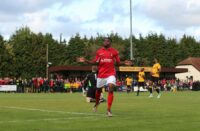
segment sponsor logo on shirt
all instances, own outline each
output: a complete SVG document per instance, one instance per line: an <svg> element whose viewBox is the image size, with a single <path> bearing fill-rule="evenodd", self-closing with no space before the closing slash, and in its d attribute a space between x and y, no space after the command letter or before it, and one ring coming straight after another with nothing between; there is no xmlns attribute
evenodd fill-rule
<svg viewBox="0 0 200 131"><path fill-rule="evenodd" d="M101 62L104 62L108 63L112 62L112 59L101 59Z"/></svg>

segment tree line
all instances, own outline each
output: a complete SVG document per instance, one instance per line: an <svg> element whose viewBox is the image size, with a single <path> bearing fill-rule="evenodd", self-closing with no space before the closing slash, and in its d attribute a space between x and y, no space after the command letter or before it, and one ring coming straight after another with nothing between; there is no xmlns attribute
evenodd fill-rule
<svg viewBox="0 0 200 131"><path fill-rule="evenodd" d="M102 46L104 36L105 37L110 37L112 40L112 46L118 50L121 60L130 59L130 45L129 38L124 38L116 33L112 33L105 35L97 34L97 36L88 38L85 36L81 37L78 33L71 37L67 43L64 41L58 41L53 38L52 34L48 33L45 34L41 33L35 33L31 31L29 27L22 27L14 32L8 40L5 40L1 34L0 37L0 77L15 77L30 78L34 77L39 76L45 77L45 72L47 63L46 58L47 45L48 43L49 60L47 60L53 64L50 66L67 65L82 65L76 62L76 57L84 56L89 59L93 58L96 50ZM173 67L177 65L177 63L188 57L200 57L200 42L196 40L193 36L189 36L183 35L180 40L173 38L167 38L162 34L153 33L149 33L146 37L141 35L137 38L133 35L133 54L135 61L134 65L139 66L151 66L154 57L159 58L160 62L163 67Z"/></svg>

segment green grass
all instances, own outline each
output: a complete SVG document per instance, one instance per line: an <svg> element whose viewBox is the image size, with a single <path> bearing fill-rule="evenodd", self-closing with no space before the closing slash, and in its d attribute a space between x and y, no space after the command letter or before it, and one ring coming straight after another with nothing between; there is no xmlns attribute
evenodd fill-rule
<svg viewBox="0 0 200 131"><path fill-rule="evenodd" d="M84 98L81 93L67 94L62 94L58 93L52 94L30 94L0 93L0 131L82 131L102 131L100 130L109 131L178 131L176 130L185 131L200 131L200 92L183 91L175 93L165 92L164 91L160 99L155 98L148 98L149 93L142 93L139 97L135 96L135 93L128 94L124 93L115 93L115 98L112 109L114 117L109 118L105 115L106 111L106 103L102 103L99 107L97 113L93 113L92 110L93 103L86 103ZM157 96L155 92L153 96Z"/></svg>

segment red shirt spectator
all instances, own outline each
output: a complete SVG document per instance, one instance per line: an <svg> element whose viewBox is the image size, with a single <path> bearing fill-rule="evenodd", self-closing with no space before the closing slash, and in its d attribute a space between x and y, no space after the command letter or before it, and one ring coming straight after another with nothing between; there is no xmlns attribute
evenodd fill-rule
<svg viewBox="0 0 200 131"><path fill-rule="evenodd" d="M116 86L120 87L122 84L123 83L119 80L117 80L116 85Z"/></svg>
<svg viewBox="0 0 200 131"><path fill-rule="evenodd" d="M38 82L37 78L34 78L33 80L33 84L35 88L38 88Z"/></svg>
<svg viewBox="0 0 200 131"><path fill-rule="evenodd" d="M50 88L53 88L54 84L54 81L51 79L49 83Z"/></svg>
<svg viewBox="0 0 200 131"><path fill-rule="evenodd" d="M44 79L40 79L39 82L40 86L44 84Z"/></svg>

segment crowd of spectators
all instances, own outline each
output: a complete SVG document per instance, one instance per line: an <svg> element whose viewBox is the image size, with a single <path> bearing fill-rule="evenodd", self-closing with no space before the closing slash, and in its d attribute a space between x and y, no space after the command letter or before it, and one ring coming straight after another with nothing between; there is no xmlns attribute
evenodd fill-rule
<svg viewBox="0 0 200 131"><path fill-rule="evenodd" d="M159 79L159 84L158 84L162 91L170 91L174 89L175 88L177 90L191 90L193 86L193 84L197 82L198 81L193 82L192 80L187 80L187 81L176 79L161 79L160 81ZM124 79L118 79L116 83L117 90L120 91L126 90L126 84ZM133 89L133 88L138 86L138 84L137 80L134 80L133 78L132 87L132 91ZM147 80L145 82L145 88L147 88L148 90L149 82L151 81Z"/></svg>
<svg viewBox="0 0 200 131"><path fill-rule="evenodd" d="M35 78L29 79L20 79L22 78L17 79L13 78L15 79L6 78L2 79L0 77L0 85L16 85L17 87L17 92L22 93L28 92L33 93L37 93L46 92L44 93L51 92L69 92L73 93L74 92L80 91L82 90L83 80L82 80L78 78L56 79L49 79L49 80L45 78L39 77Z"/></svg>
<svg viewBox="0 0 200 131"><path fill-rule="evenodd" d="M44 93L51 92L71 92L69 93L77 92L81 92L84 82L84 78L71 78L61 79L63 78L55 79L48 79L40 77L36 77L38 78L26 79L20 79L22 78L17 79L13 78L14 79L8 78L0 78L0 85L16 85L17 87L17 92L22 93L37 93L46 92ZM170 91L175 88L178 90L183 90L187 89L191 90L194 84L196 84L196 82L194 82L191 80L186 81L175 79L161 79L159 82L159 86L160 86L162 91ZM122 91L126 90L126 85L125 78L123 79L124 78L120 79L117 79L115 90L116 91ZM134 80L133 78L132 87L132 92L134 87L137 87L137 80ZM145 82L145 88L148 88L149 82L147 79Z"/></svg>

